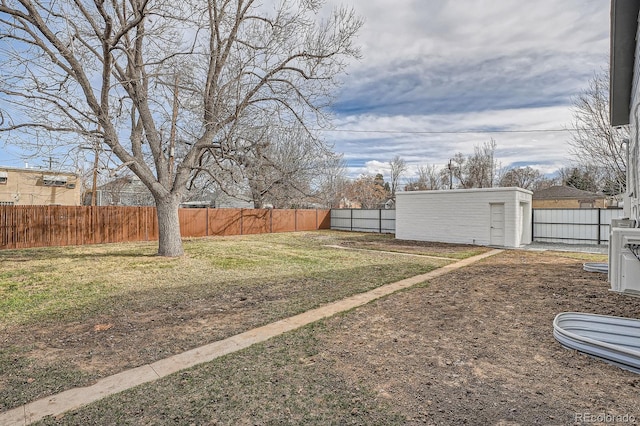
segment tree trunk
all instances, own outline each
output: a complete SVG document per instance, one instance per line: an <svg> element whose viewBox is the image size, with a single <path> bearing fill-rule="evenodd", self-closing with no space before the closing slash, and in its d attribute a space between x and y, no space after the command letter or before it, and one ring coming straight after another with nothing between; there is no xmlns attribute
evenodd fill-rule
<svg viewBox="0 0 640 426"><path fill-rule="evenodd" d="M252 188L252 195L254 207L256 209L262 209L264 206L262 195L259 190L253 190Z"/></svg>
<svg viewBox="0 0 640 426"><path fill-rule="evenodd" d="M172 194L161 199L156 198L157 217L158 221L159 243L158 256L175 257L182 256L184 253L181 237L178 210L180 202L180 197Z"/></svg>

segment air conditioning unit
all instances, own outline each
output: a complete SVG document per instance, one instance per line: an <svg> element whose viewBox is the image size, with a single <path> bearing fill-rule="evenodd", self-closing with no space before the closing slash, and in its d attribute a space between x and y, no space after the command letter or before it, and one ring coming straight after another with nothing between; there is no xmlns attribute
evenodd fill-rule
<svg viewBox="0 0 640 426"><path fill-rule="evenodd" d="M612 227L609 245L609 279L612 291L638 296L640 296L640 228L622 228Z"/></svg>

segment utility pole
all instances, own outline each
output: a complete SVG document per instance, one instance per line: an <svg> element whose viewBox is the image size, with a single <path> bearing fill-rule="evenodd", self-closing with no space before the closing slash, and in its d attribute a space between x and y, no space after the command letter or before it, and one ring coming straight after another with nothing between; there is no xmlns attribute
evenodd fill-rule
<svg viewBox="0 0 640 426"><path fill-rule="evenodd" d="M453 179L453 174L452 176L453 171L452 160L450 159L448 164L449 174L449 189L452 189Z"/></svg>
<svg viewBox="0 0 640 426"><path fill-rule="evenodd" d="M93 166L92 187L91 206L97 206L97 177L99 161L99 145L97 141L94 144L94 162Z"/></svg>
<svg viewBox="0 0 640 426"><path fill-rule="evenodd" d="M93 175L92 178L92 187L91 206L97 206L97 178L99 162L99 155L101 144L99 138L96 138L93 145L94 153ZM98 125L98 134L100 134L102 126Z"/></svg>
<svg viewBox="0 0 640 426"><path fill-rule="evenodd" d="M179 79L178 74L176 74L174 84L174 92L173 105L171 126L170 135L169 158L169 180L171 181L173 177L173 173L175 157L176 131L179 101L178 92L178 85Z"/></svg>
<svg viewBox="0 0 640 426"><path fill-rule="evenodd" d="M91 195L91 206L97 206L97 180L99 165L99 161L100 153L104 151L112 151L109 149L103 149L101 141L102 135L95 138L92 142L92 146L80 146L79 148L83 150L89 150L93 151L94 156L93 163L92 178ZM101 128L99 125L97 132L99 135L101 132Z"/></svg>

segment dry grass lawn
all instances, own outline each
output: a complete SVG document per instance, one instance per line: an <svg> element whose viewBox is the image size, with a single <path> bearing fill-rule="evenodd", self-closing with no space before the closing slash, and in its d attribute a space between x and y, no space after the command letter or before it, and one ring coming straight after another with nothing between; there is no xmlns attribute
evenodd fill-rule
<svg viewBox="0 0 640 426"><path fill-rule="evenodd" d="M246 425L293 424L422 425L483 424L573 424L584 415L640 421L639 376L560 346L552 336L552 320L559 311L580 311L640 318L640 299L611 293L604 274L583 272L582 262L606 261L606 256L511 250L422 284L213 361L130 390L55 418L44 418L39 424ZM121 275L137 280L136 284L105 285L99 292L77 293L87 301L77 309L29 302L27 288L3 277L3 293L11 283L21 289L29 315L8 309L2 323L1 382L5 407L54 391L60 383L67 387L88 382L111 371L146 362L409 275L425 272L448 263L428 256L455 258L478 254L483 248L394 241L390 236L321 232L313 233L189 241L185 259L167 260L152 257L152 246L94 247L98 254L77 254L74 249L55 249L48 253L72 268L74 255L113 278ZM46 273L46 251L30 260L27 251L5 254L18 260L13 267L27 271L22 277ZM368 250L331 250L327 244ZM389 251L407 252L426 256L400 256ZM45 293L47 278L34 288ZM59 279L73 288L61 269ZM59 293L49 288L48 298Z"/></svg>
<svg viewBox="0 0 640 426"><path fill-rule="evenodd" d="M375 241L392 241L392 237L336 232L314 232L189 240L185 242L186 256L176 260L155 257L156 243L111 245L0 251L0 412L69 388L89 384L101 377L144 364L272 322L375 287L429 271L449 263L448 259L396 255L374 251L337 250L326 245L360 246ZM442 256L468 256L484 251L480 247L456 246L447 248ZM437 254L440 249L424 246L424 254Z"/></svg>
<svg viewBox="0 0 640 426"><path fill-rule="evenodd" d="M278 424L437 425L470 424L520 425L543 424L558 425L573 424L582 416L589 415L640 420L639 376L562 347L553 339L551 321L558 312L575 310L640 318L640 299L609 293L605 275L582 271L582 259L601 260L590 256L509 251L436 279L233 354L109 398L56 419L46 418L40 424L160 424L261 425Z"/></svg>

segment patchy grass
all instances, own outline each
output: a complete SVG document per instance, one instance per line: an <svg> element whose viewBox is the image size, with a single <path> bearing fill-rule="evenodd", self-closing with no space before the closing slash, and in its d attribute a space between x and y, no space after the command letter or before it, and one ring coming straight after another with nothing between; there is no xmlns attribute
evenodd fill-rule
<svg viewBox="0 0 640 426"><path fill-rule="evenodd" d="M3 270L0 276L0 319L4 324L33 323L51 319L78 320L121 307L123 303L138 307L159 302L169 303L177 296L175 290L186 291L192 296L211 295L211 291L239 287L250 288L262 286L265 281L289 277L340 280L345 281L373 279L374 286L414 271L420 273L438 265L431 262L428 267L409 267L410 271L395 272L391 267L405 263L407 259L395 259L362 253L346 253L322 247L315 238L306 234L276 234L276 235L211 239L193 239L185 242L186 257L170 259L155 256L156 244L129 244L4 251L0 253ZM360 270L362 267L372 268L373 275ZM138 299L142 292L147 300ZM135 294L135 300L131 300L130 294Z"/></svg>
<svg viewBox="0 0 640 426"><path fill-rule="evenodd" d="M574 424L578 413L601 412L611 416L639 416L638 391L640 384L638 375L562 347L553 337L551 324L556 313L563 311L582 311L637 318L640 314L640 299L610 293L604 276L583 271L581 261L549 253L511 250L433 279L428 286L416 286L213 361L105 399L60 417L43 419L39 424L153 424L262 425L285 424L333 425L510 424Z"/></svg>
<svg viewBox="0 0 640 426"><path fill-rule="evenodd" d="M604 254L590 253L575 252L559 251L548 251L546 253L552 256L561 257L572 259L581 260L585 262L608 263L608 255Z"/></svg>
<svg viewBox="0 0 640 426"><path fill-rule="evenodd" d="M351 248L382 251L413 254L426 256L439 257L459 260L474 256L486 252L491 249L481 246L453 244L431 242L401 240L395 239L394 235L390 234L352 233L346 233L344 237L335 240L335 244Z"/></svg>
<svg viewBox="0 0 640 426"><path fill-rule="evenodd" d="M324 357L316 334L326 331L323 321L295 331L194 368L177 373L159 381L111 396L80 410L55 418L46 418L38 424L190 424L245 425L284 424L323 425L330 424L403 424L404 418L394 413L390 404L375 400L375 392L366 385L355 387L346 382L335 368L335 361Z"/></svg>
<svg viewBox="0 0 640 426"><path fill-rule="evenodd" d="M155 256L156 243L145 243L0 251L0 262L3 266L0 278L0 412L67 388L88 384L98 378L153 361L281 319L357 293L408 277L427 272L447 264L447 260L402 256L372 251L351 251L328 248L327 244L346 244L363 239L369 242L380 240L379 247L393 242L389 237L325 231L317 232L185 240L185 257L168 259ZM472 253L464 246L456 248L462 253Z"/></svg>

